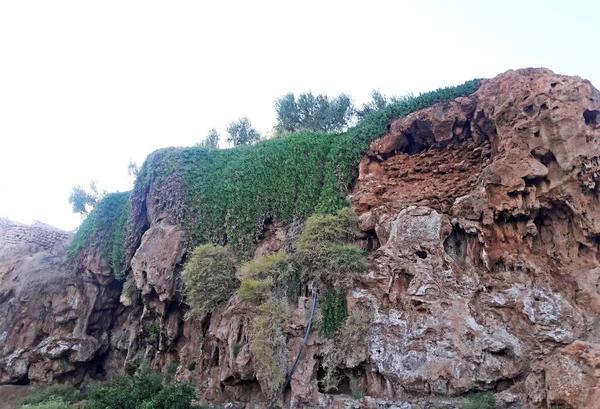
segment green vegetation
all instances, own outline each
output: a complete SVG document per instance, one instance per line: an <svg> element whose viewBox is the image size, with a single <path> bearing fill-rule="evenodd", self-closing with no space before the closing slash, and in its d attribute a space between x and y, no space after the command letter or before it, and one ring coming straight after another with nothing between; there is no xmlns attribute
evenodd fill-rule
<svg viewBox="0 0 600 409"><path fill-rule="evenodd" d="M241 271L244 276L238 294L243 300L259 305L273 294L280 296L287 296L291 298L295 297L299 291L300 284L297 270L293 263L292 257L281 251L268 255L266 255L250 261L241 266Z"/></svg>
<svg viewBox="0 0 600 409"><path fill-rule="evenodd" d="M122 375L106 385L90 387L88 399L90 409L187 409L191 407L191 403L195 396L193 388L187 384L169 383L167 379L151 370L145 363L138 370L134 376Z"/></svg>
<svg viewBox="0 0 600 409"><path fill-rule="evenodd" d="M463 407L463 409L493 409L495 406L495 400L494 396L492 392L483 392L477 393L472 394L467 398L468 402Z"/></svg>
<svg viewBox="0 0 600 409"><path fill-rule="evenodd" d="M160 330L159 326L154 323L150 323L152 324L147 325L145 329L146 329L146 339L149 344L153 344L154 345L158 344L158 343L160 336Z"/></svg>
<svg viewBox="0 0 600 409"><path fill-rule="evenodd" d="M253 128L248 118L244 117L235 122L231 122L226 129L229 135L227 141L235 147L244 146L250 145L259 141L260 135L258 131Z"/></svg>
<svg viewBox="0 0 600 409"><path fill-rule="evenodd" d="M372 315L369 311L362 308L355 308L333 337L333 346L323 361L323 367L325 370L325 376L321 382L325 390L336 390L339 384L340 378L338 372L338 367L342 365L346 357L350 355L357 348L367 346L369 337ZM352 388L353 397L357 389L358 388Z"/></svg>
<svg viewBox="0 0 600 409"><path fill-rule="evenodd" d="M287 372L287 358L286 339L283 330L290 314L289 307L285 299L271 298L257 308L257 315L253 322L252 334L250 342L250 350L256 359L257 367L257 377L261 383L261 388L267 397L273 397L278 391L285 379Z"/></svg>
<svg viewBox="0 0 600 409"><path fill-rule="evenodd" d="M113 273L116 277L122 277L125 267L126 246L125 242L128 218L130 213L130 192L107 194L94 208L78 229L71 243L68 254L71 258L77 255L86 248L91 251L99 249L103 255L110 259Z"/></svg>
<svg viewBox="0 0 600 409"><path fill-rule="evenodd" d="M334 333L337 328L343 323L347 315L347 309L346 294L332 291L326 293L322 299L322 304L321 308L323 315L322 330L327 335Z"/></svg>
<svg viewBox="0 0 600 409"><path fill-rule="evenodd" d="M82 217L87 216L97 203L107 192L100 193L98 190L96 181L91 181L89 185L89 191L87 191L79 185L72 188L71 192L68 199L69 203L71 204L73 213L79 213Z"/></svg>
<svg viewBox="0 0 600 409"><path fill-rule="evenodd" d="M206 138L196 145L199 147L201 147L209 149L217 149L218 147L220 135L218 131L214 128L210 129L208 134Z"/></svg>
<svg viewBox="0 0 600 409"><path fill-rule="evenodd" d="M238 290L238 294L241 299L248 302L258 305L267 300L271 296L274 285L273 280L269 278L260 280L247 277L242 279L240 287Z"/></svg>
<svg viewBox="0 0 600 409"><path fill-rule="evenodd" d="M35 389L34 388L22 402L23 405L38 405L47 402L52 401L53 403L60 402L67 404L75 403L81 399L80 394L73 386L65 384L53 384Z"/></svg>
<svg viewBox="0 0 600 409"><path fill-rule="evenodd" d="M122 292L123 295L130 300L132 304L136 304L140 296L140 292L137 287L133 274L129 274L123 285Z"/></svg>
<svg viewBox="0 0 600 409"><path fill-rule="evenodd" d="M332 334L344 320L347 314L346 293L358 275L366 272L368 267L367 252L347 243L352 242L360 235L357 215L349 208L343 208L334 215L313 215L307 221L306 226L299 239L297 257L304 270L304 276L313 279L317 284L322 293L321 302L321 310L323 314L322 330L327 334Z"/></svg>
<svg viewBox="0 0 600 409"><path fill-rule="evenodd" d="M288 133L306 130L321 132L340 132L346 129L353 116L354 112L352 101L349 95L343 94L331 99L326 95L320 94L315 96L311 92L300 94L297 100L293 93L289 93L279 98L275 102L275 106L277 113L277 128L279 133Z"/></svg>
<svg viewBox="0 0 600 409"><path fill-rule="evenodd" d="M164 179L174 173L181 178L186 200L186 216L183 224L190 233L194 243L231 244L240 255L249 255L263 229L263 221L270 218L289 223L297 218L305 218L316 212L330 214L347 206L346 197L348 187L355 176L358 163L372 141L385 135L388 120L401 117L439 101L449 101L459 96L471 94L478 88L479 81L470 81L460 86L442 89L399 101L371 114L356 126L341 134L332 134L303 131L236 149L208 150L203 148L167 148L152 153L140 169L134 191L135 197L142 197L152 181Z"/></svg>
<svg viewBox="0 0 600 409"><path fill-rule="evenodd" d="M22 409L70 409L74 407L61 400L49 400L44 402L36 404L29 404L19 407Z"/></svg>
<svg viewBox="0 0 600 409"><path fill-rule="evenodd" d="M233 295L238 287L239 283L235 276L235 259L228 248L205 244L197 247L192 253L190 259L186 265L183 274L184 289L187 303L190 308L185 318L202 318L210 311Z"/></svg>

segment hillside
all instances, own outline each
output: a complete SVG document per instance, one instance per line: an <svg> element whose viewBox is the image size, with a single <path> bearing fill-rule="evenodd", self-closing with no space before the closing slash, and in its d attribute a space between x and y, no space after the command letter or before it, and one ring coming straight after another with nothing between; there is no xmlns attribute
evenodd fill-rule
<svg viewBox="0 0 600 409"><path fill-rule="evenodd" d="M83 223L74 237L46 226L24 226L0 220L0 304L7 313L0 316L0 384L43 384L55 381L83 385L115 377L121 370L134 371L144 361L160 372L175 369L175 379L192 384L202 404L265 409L284 382L300 350L316 293L317 304L314 325L291 381L278 403L285 408L460 408L474 396L493 395L498 408L592 408L600 398L600 379L594 370L600 351L599 240L600 92L582 78L557 75L546 69L523 69L398 101L340 134L301 132L235 149L167 148L152 153L141 167L132 192L108 194Z"/></svg>

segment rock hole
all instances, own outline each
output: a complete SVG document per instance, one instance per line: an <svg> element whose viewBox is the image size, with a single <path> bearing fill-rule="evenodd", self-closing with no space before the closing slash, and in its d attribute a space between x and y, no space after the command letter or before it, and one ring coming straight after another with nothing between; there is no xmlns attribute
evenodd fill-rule
<svg viewBox="0 0 600 409"><path fill-rule="evenodd" d="M535 112L533 105L529 104L531 105L528 105L523 108L523 112L529 116L533 116Z"/></svg>
<svg viewBox="0 0 600 409"><path fill-rule="evenodd" d="M465 231L457 225L455 225L450 235L445 239L444 244L444 248L447 254L459 265L464 266L466 260L467 252L467 235Z"/></svg>
<svg viewBox="0 0 600 409"><path fill-rule="evenodd" d="M557 82L554 82L550 84L552 88L555 88L557 84Z"/></svg>
<svg viewBox="0 0 600 409"><path fill-rule="evenodd" d="M426 259L428 254L427 253L426 251L422 250L417 250L415 254L421 259Z"/></svg>
<svg viewBox="0 0 600 409"><path fill-rule="evenodd" d="M600 113L600 111L595 111L585 110L583 114L584 120L586 125L590 126L594 126L598 125L598 117Z"/></svg>
<svg viewBox="0 0 600 409"><path fill-rule="evenodd" d="M534 132L534 137L538 138L541 137L541 134L539 130Z"/></svg>
<svg viewBox="0 0 600 409"><path fill-rule="evenodd" d="M540 110L543 111L548 110L549 108L547 104L545 103L544 103L540 106Z"/></svg>

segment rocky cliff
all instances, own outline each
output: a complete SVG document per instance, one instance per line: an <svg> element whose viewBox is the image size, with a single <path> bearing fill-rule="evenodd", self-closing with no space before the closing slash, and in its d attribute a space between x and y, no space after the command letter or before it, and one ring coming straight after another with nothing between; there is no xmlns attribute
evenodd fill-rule
<svg viewBox="0 0 600 409"><path fill-rule="evenodd" d="M600 289L600 202L600 94L587 80L557 75L546 69L524 69L505 73L481 83L476 92L387 121L387 134L371 142L345 192L359 218L362 235L356 244L369 251L370 270L356 281L345 299L350 312L366 307L372 315L365 343L358 345L336 362L340 383L336 391L322 387L324 359L337 347L334 338L313 330L280 407L399 408L460 408L466 396L475 391L493 391L498 408L596 408L600 397ZM181 274L194 241L194 233L185 227L191 216L185 209L184 179L175 174L138 183L131 198L131 213L127 230L124 278L102 246L90 246L74 258L65 256L71 236L43 225L23 226L0 219L0 303L4 312L0 318L0 383L90 382L112 376L121 370L132 370L144 359L160 370L174 368L178 379L192 382L204 403L218 405L230 402L239 407L264 408L268 402L256 374L256 361L249 347L255 308L234 296L201 319L184 320L186 310ZM294 252L303 217L290 221L267 216L256 233L253 257L278 251ZM289 364L293 362L300 347L312 299L306 287L294 299L289 321L284 326Z"/></svg>

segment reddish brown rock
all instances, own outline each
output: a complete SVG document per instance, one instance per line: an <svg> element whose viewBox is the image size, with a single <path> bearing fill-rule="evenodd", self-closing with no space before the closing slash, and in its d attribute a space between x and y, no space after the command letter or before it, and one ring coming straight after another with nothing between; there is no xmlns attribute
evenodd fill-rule
<svg viewBox="0 0 600 409"><path fill-rule="evenodd" d="M357 212L371 252L371 267L347 297L349 309L370 306L374 316L367 342L343 358L339 370L342 381L337 394L325 393L320 384L323 356L336 345L317 331L310 336L301 362L281 403L288 408L460 408L471 391L493 391L497 408L594 408L598 400L600 319L599 264L600 210L598 198L600 163L600 94L586 81L576 77L559 76L546 69L509 71L483 83L476 94L436 105L391 122L386 137L373 142L361 162L349 199ZM69 271L63 263L65 241L55 249L36 232L35 246L17 251L1 242L15 240L17 233L4 233L0 224L0 301L9 313L0 320L0 382L70 380L77 382L101 372L110 376L147 359L158 369L177 366L177 378L193 383L203 404L265 409L267 401L256 378L255 364L248 345L254 310L234 296L202 320L183 320L187 308L181 296L181 273L189 247L185 232L179 226L183 216L181 181L173 175L134 198L130 264L138 291L116 310L121 283L113 281L108 260L93 252L87 255L81 270ZM288 226L268 220L254 257L283 249L291 252L304 225L299 221ZM311 298L300 297L284 330L288 338L288 365L292 364L300 348ZM56 290L38 295L33 292L40 287ZM40 271L53 272L52 276L29 274Z"/></svg>

